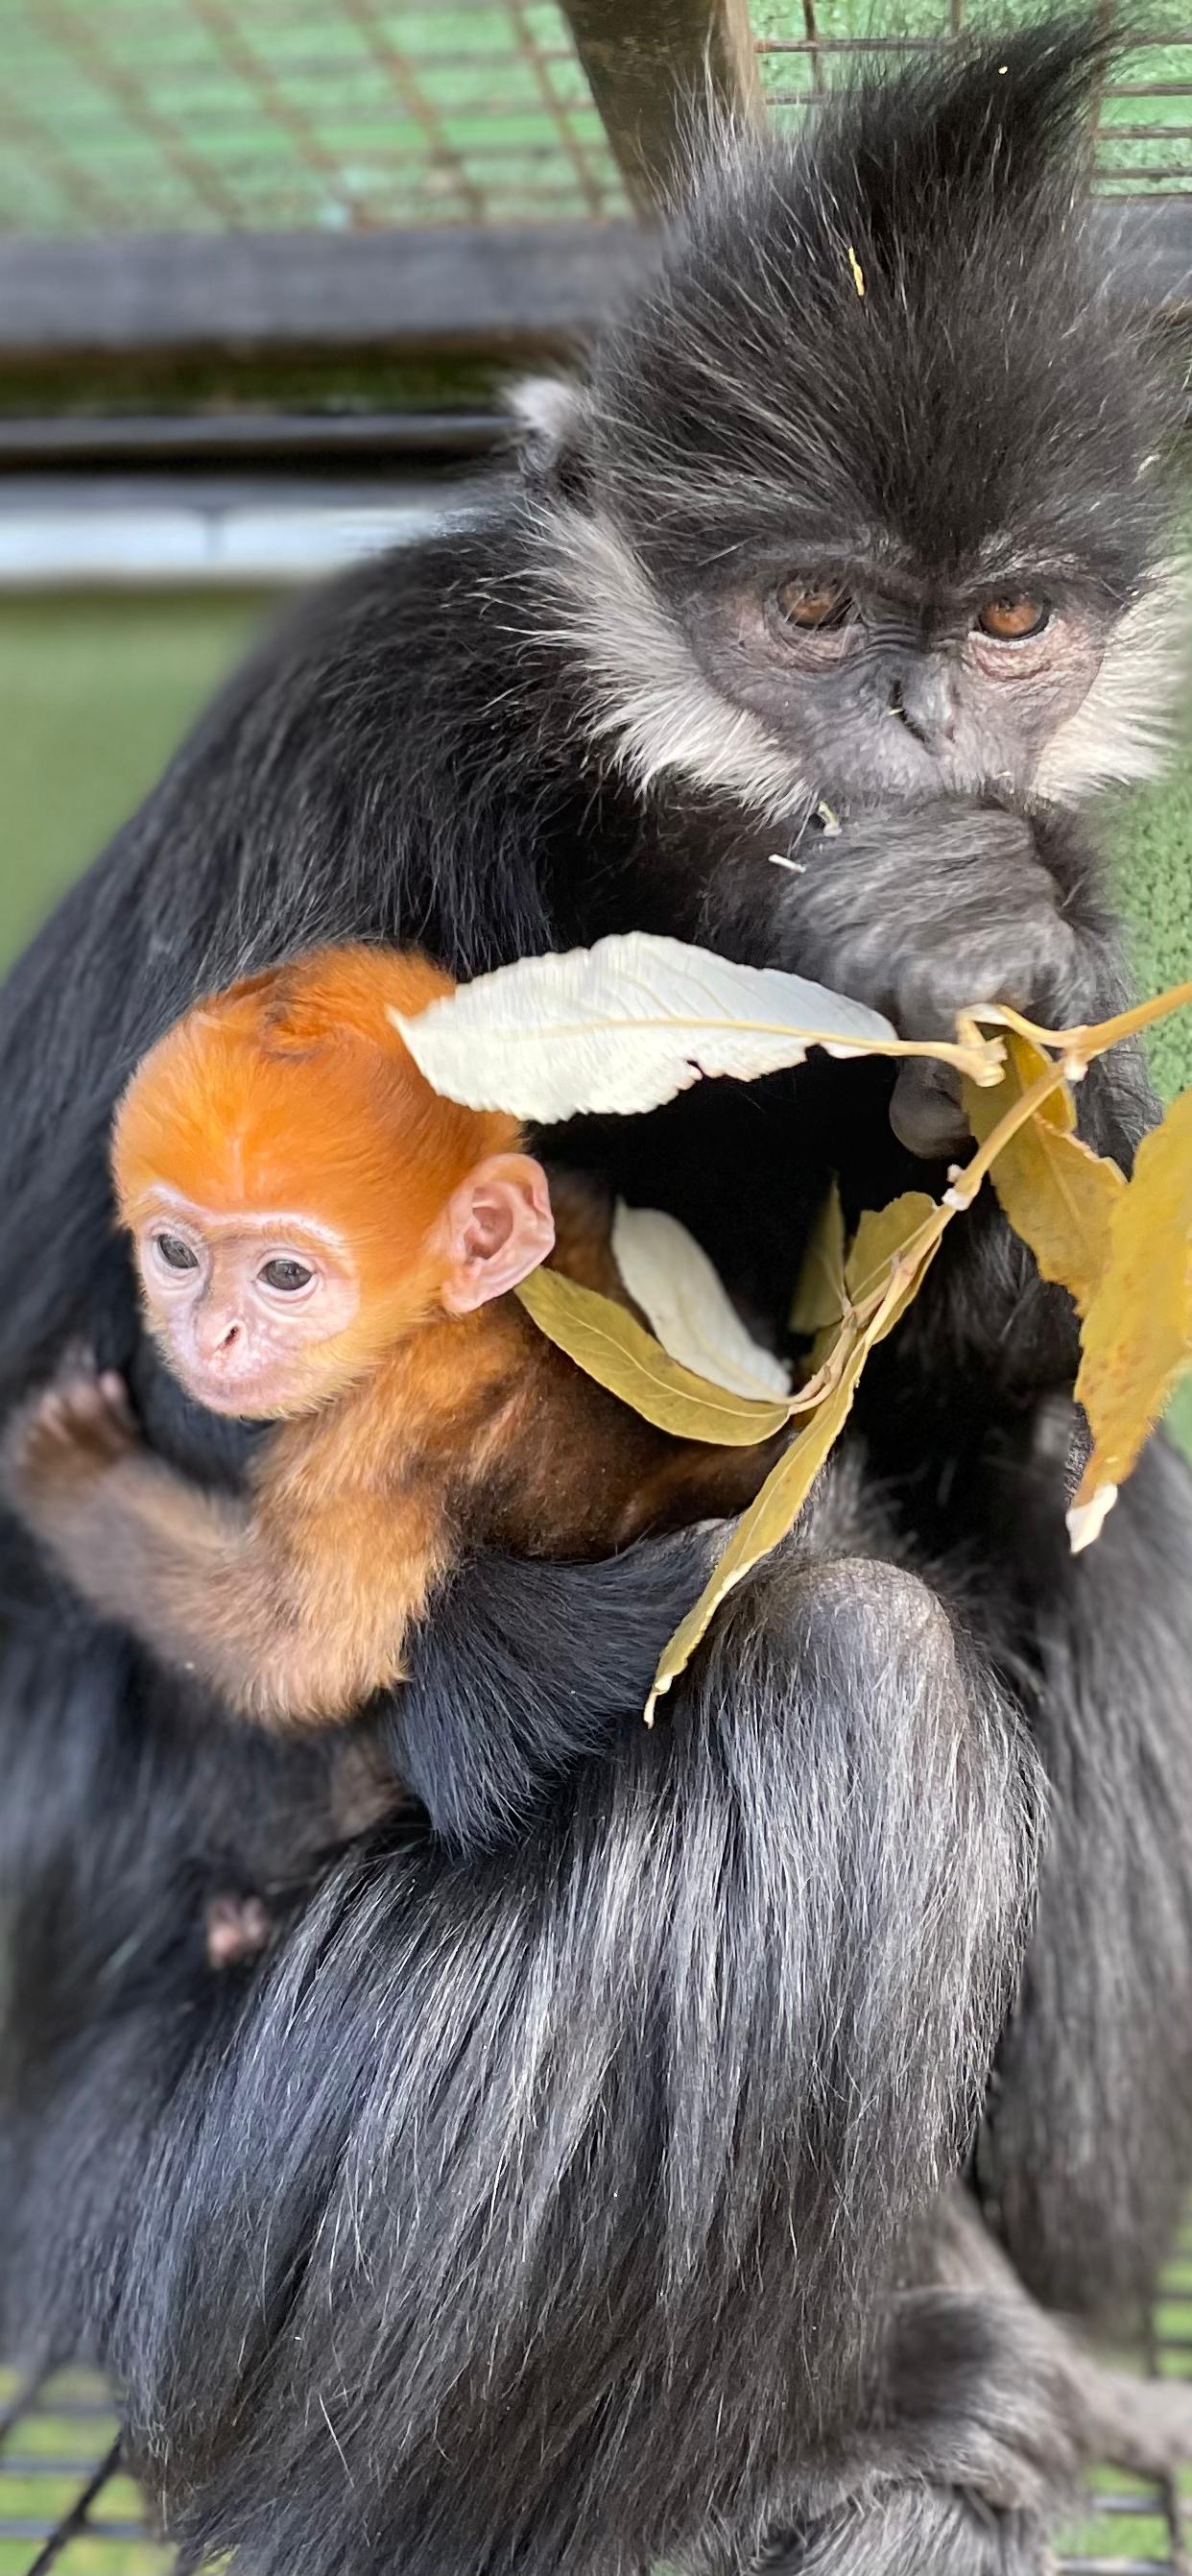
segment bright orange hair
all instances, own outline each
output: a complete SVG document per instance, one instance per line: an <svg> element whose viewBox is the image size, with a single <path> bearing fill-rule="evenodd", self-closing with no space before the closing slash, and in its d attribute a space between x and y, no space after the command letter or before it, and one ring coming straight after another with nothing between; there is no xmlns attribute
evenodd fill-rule
<svg viewBox="0 0 1192 2576"><path fill-rule="evenodd" d="M388 1016L391 1009L410 1016L454 989L453 979L419 954L350 944L326 947L238 983L193 1008L144 1057L117 1107L111 1166L121 1219L135 1227L155 1185L164 1184L211 1213L272 1212L319 1221L349 1241L359 1264L363 1309L375 1322L432 1295L439 1282L428 1263L427 1238L451 1195L478 1161L520 1147L518 1122L502 1113L473 1111L440 1098L421 1074Z"/></svg>

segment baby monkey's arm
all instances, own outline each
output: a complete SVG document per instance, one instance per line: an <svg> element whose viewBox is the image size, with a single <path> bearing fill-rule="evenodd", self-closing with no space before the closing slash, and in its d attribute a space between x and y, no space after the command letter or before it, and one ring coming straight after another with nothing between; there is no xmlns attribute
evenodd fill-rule
<svg viewBox="0 0 1192 2576"><path fill-rule="evenodd" d="M196 1674L241 1713L267 1726L346 1718L378 1689L401 1679L404 1631L421 1610L442 1564L442 1527L423 1502L387 1498L383 1511L329 1507L285 1546L246 1500L204 1492L151 1453L140 1438L121 1379L76 1366L18 1414L3 1445L2 1481L6 1498L73 1586L103 1615L121 1623L162 1660Z"/></svg>

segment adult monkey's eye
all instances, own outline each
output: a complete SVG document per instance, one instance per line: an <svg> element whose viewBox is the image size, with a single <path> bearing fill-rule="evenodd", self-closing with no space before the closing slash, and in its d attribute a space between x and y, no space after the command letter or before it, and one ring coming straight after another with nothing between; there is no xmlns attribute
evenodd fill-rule
<svg viewBox="0 0 1192 2576"><path fill-rule="evenodd" d="M980 631L995 640L1013 642L1025 640L1042 633L1050 621L1050 609L1044 604L1028 595L1007 595L987 602L978 613L976 623Z"/></svg>
<svg viewBox="0 0 1192 2576"><path fill-rule="evenodd" d="M306 1286L314 1275L311 1269L296 1259L288 1257L276 1257L264 1264L259 1275L266 1285L275 1290L285 1293L294 1293Z"/></svg>
<svg viewBox="0 0 1192 2576"><path fill-rule="evenodd" d="M845 623L851 604L848 594L836 585L810 582L794 577L782 583L775 594L780 613L791 623L803 629L835 628Z"/></svg>
<svg viewBox="0 0 1192 2576"><path fill-rule="evenodd" d="M179 1273L198 1269L197 1257L183 1239L166 1232L159 1232L154 1239L156 1251L167 1267Z"/></svg>

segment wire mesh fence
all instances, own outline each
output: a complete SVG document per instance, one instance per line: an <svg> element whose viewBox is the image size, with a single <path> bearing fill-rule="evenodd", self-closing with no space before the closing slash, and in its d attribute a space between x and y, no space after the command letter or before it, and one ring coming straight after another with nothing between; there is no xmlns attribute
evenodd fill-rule
<svg viewBox="0 0 1192 2576"><path fill-rule="evenodd" d="M102 2576L156 2576L169 2565L169 2553L152 2543L141 2496L120 2466L118 2426L110 2398L100 2382L87 2374L67 2371L39 2383L25 2383L12 2373L0 2375L0 2576Z"/></svg>
<svg viewBox="0 0 1192 2576"><path fill-rule="evenodd" d="M553 220L600 221L626 213L625 192L558 0L193 0L0 0L0 233L38 235L383 228ZM965 24L963 0L751 0L764 88L777 114L797 117L851 64L946 42ZM1192 192L1192 28L1172 20L1170 31L1138 51L1101 101L1097 155L1100 184L1113 192ZM994 11L994 24L1013 18L1015 1Z"/></svg>
<svg viewBox="0 0 1192 2576"><path fill-rule="evenodd" d="M449 0L401 6L389 0L102 0L0 0L0 231L34 234L381 228L415 224L601 218L625 211L621 184L561 9L548 0Z"/></svg>
<svg viewBox="0 0 1192 2576"><path fill-rule="evenodd" d="M0 2372L0 2576L124 2576L169 2576L171 2553L154 2535L137 2489L121 2466L117 2413L100 2380L71 2370L32 2384ZM1108 2469L1093 2475L1085 2513L1064 2538L1056 2576L1192 2576L1192 2472L1160 2489ZM1143 2365L1154 2377L1192 2376L1192 2222L1169 2267L1147 2336Z"/></svg>
<svg viewBox="0 0 1192 2576"><path fill-rule="evenodd" d="M1011 25L1023 12L1016 6L966 11L966 0L909 0L898 9L876 10L865 0L751 0L751 18L756 30L763 90L774 114L793 119L815 105L841 74L861 61L894 63L912 53L944 46L972 24ZM1107 194L1167 196L1192 192L1192 28L1169 13L1147 15L1156 37L1133 50L1099 101L1095 147L1097 185Z"/></svg>

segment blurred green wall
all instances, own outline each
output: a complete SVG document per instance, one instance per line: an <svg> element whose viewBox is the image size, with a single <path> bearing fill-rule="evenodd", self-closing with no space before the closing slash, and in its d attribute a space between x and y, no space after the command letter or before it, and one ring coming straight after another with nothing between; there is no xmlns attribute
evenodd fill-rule
<svg viewBox="0 0 1192 2576"><path fill-rule="evenodd" d="M12 596L0 599L0 969L19 948L71 879L147 792L199 707L240 653L268 605L259 595L151 593Z"/></svg>
<svg viewBox="0 0 1192 2576"><path fill-rule="evenodd" d="M0 967L17 950L66 885L148 790L189 722L269 611L262 594L144 592L16 597L0 599ZM1192 974L1192 747L1189 743L1163 787L1125 799L1114 830L1139 979L1148 991ZM1156 1033L1153 1057L1157 1079L1168 1094L1192 1081L1192 1012ZM1181 1427L1192 1447L1192 1383L1187 1380L1176 1408Z"/></svg>

